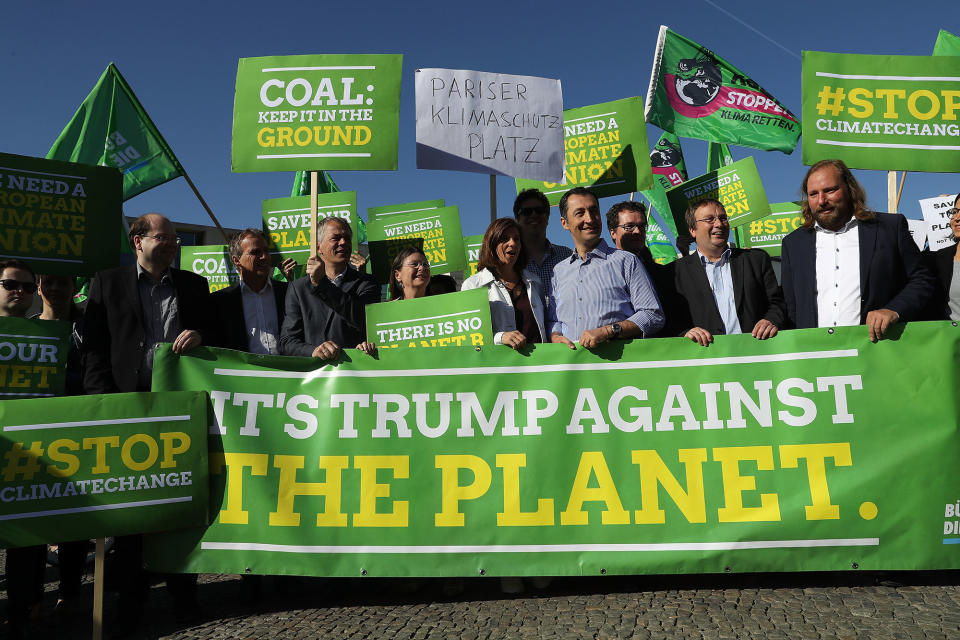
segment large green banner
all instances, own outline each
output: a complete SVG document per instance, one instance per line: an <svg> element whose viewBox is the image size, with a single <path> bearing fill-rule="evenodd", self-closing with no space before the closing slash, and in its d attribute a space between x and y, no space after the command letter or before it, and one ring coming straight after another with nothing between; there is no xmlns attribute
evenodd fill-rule
<svg viewBox="0 0 960 640"><path fill-rule="evenodd" d="M960 568L956 504L960 500L957 355L960 330L947 322L896 325L889 338L871 344L864 326L783 332L764 342L745 336L718 336L708 349L679 338L607 343L595 352L544 344L524 353L496 347L437 350L387 349L376 359L357 353L317 369L315 360L259 356L202 348L182 357L159 353L153 375L156 389L209 389L219 434L211 439L211 525L204 530L155 537L148 548L149 565L157 570L330 576L571 575Z"/></svg>
<svg viewBox="0 0 960 640"><path fill-rule="evenodd" d="M368 225L368 241L372 272L381 283L387 283L393 259L404 246L413 245L421 247L431 266L431 274L449 273L461 270L466 266L458 206L430 209L391 214L381 213L375 217L371 213Z"/></svg>
<svg viewBox="0 0 960 640"><path fill-rule="evenodd" d="M70 324L66 322L8 317L0 317L0 400L19 398L40 398L61 395L64 389L69 348Z"/></svg>
<svg viewBox="0 0 960 640"><path fill-rule="evenodd" d="M575 187L587 187L600 198L635 192L652 187L653 181L647 150L648 145L643 101L639 96L595 105L564 110L563 115L565 159L565 184L516 179L517 192L534 187L546 195L551 205L557 205L565 191Z"/></svg>
<svg viewBox="0 0 960 640"><path fill-rule="evenodd" d="M957 114L960 109L960 56L898 56L826 53L804 50L802 62L803 163L810 165L827 158L840 158L850 167L865 169L952 172L960 170L960 126L957 122Z"/></svg>
<svg viewBox="0 0 960 640"><path fill-rule="evenodd" d="M4 257L26 259L38 273L72 276L93 275L96 271L114 266L118 258L116 235L121 225L122 203L122 176L119 169L0 153L0 252Z"/></svg>
<svg viewBox="0 0 960 640"><path fill-rule="evenodd" d="M689 204L708 198L719 200L723 204L729 219L729 225L733 228L768 215L771 210L753 158L748 157L744 159L692 179L671 189L666 193L674 221L678 229L688 229L685 219L685 213Z"/></svg>
<svg viewBox="0 0 960 640"><path fill-rule="evenodd" d="M182 246L180 254L180 264L181 268L206 278L211 292L222 289L239 282L240 278L231 259L228 245L198 245L196 246Z"/></svg>
<svg viewBox="0 0 960 640"><path fill-rule="evenodd" d="M781 246L783 238L801 225L802 221L801 212L803 202L770 203L770 214L763 218L753 220L749 223L736 228L737 242L738 246L748 248L759 248L765 250L770 256L777 257L781 255Z"/></svg>
<svg viewBox="0 0 960 640"><path fill-rule="evenodd" d="M665 130L680 136L790 153L796 146L800 133L800 124L790 111L744 72L709 49L661 26L652 69L646 108L647 121Z"/></svg>
<svg viewBox="0 0 960 640"><path fill-rule="evenodd" d="M367 341L376 344L378 348L430 348L434 347L489 346L493 344L491 317L487 288L471 290L408 300L397 300L366 306Z"/></svg>
<svg viewBox="0 0 960 640"><path fill-rule="evenodd" d="M238 65L234 109L231 167L234 172L324 170L396 170L402 57L397 54L339 55L324 54L241 58Z"/></svg>
<svg viewBox="0 0 960 640"><path fill-rule="evenodd" d="M18 546L192 527L208 524L208 496L207 417L209 404L206 393L200 390L157 393L128 393L0 402L0 523L0 546Z"/></svg>
<svg viewBox="0 0 960 640"><path fill-rule="evenodd" d="M305 274L305 264L312 254L310 245L312 221L310 195L262 200L263 229L269 240L269 248L274 267L290 257L298 261L298 277ZM352 251L356 252L359 245L359 228L357 220L356 191L337 191L337 192L317 194L317 213L318 220L328 217L336 217L346 220L352 231Z"/></svg>

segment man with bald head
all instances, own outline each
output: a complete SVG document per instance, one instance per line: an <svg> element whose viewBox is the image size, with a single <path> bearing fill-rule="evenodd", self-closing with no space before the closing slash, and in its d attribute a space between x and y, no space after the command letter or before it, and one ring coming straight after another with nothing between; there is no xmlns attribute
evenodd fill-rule
<svg viewBox="0 0 960 640"><path fill-rule="evenodd" d="M82 363L85 391L89 394L150 391L155 349L157 343L170 342L175 353L182 354L202 344L212 331L208 324L213 317L207 281L204 277L171 267L180 245L173 224L161 214L151 213L137 218L130 226L128 237L136 256L136 263L98 272L92 282L85 312ZM119 536L114 545L121 571L119 613L113 632L118 635L136 629L142 622L143 602L147 593L148 580L142 566L142 544L140 536ZM196 576L190 575L167 576L168 587L181 617L189 617L196 612Z"/></svg>

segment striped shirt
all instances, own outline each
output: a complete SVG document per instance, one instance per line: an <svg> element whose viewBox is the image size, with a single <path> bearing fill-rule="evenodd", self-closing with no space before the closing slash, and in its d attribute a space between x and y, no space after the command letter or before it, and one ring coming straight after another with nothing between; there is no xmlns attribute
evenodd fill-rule
<svg viewBox="0 0 960 640"><path fill-rule="evenodd" d="M552 278L552 294L548 308L548 322L550 333L559 333L572 341L578 341L583 332L625 320L633 321L642 331L644 336L656 334L664 325L664 315L652 282L640 260L631 253L611 248L601 239L599 244L583 259L575 252L555 266Z"/></svg>
<svg viewBox="0 0 960 640"><path fill-rule="evenodd" d="M551 295L551 281L552 275L555 265L567 258L572 254L572 250L565 246L552 244L547 239L547 244L542 263L538 265L533 257L528 255L529 257L525 268L537 276L542 284L543 306L547 308L547 302Z"/></svg>

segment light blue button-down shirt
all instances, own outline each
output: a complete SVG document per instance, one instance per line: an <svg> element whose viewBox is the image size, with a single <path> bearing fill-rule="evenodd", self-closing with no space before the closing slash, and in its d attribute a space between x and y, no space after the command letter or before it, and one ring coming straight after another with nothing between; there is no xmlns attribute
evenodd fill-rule
<svg viewBox="0 0 960 640"><path fill-rule="evenodd" d="M697 249L697 253L704 268L718 310L725 328L725 334L729 335L742 333L737 313L730 263L731 250L727 248L717 262L712 262Z"/></svg>
<svg viewBox="0 0 960 640"><path fill-rule="evenodd" d="M583 260L576 251L555 266L552 278L552 293L548 308L548 323L550 333L559 333L572 341L577 341L584 331L626 320L634 322L643 332L644 336L653 335L663 327L664 315L653 285L641 261L631 253L611 248L602 240Z"/></svg>

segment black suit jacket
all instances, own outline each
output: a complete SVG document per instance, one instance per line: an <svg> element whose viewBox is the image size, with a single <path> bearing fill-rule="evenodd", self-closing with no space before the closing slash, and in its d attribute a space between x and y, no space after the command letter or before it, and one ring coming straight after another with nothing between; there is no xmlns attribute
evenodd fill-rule
<svg viewBox="0 0 960 640"><path fill-rule="evenodd" d="M315 347L326 341L332 341L342 348L353 348L366 339L365 316L365 305L380 302L380 286L372 276L348 267L338 288L324 277L318 285L313 285L308 275L289 284L285 304L285 315L279 343L280 352L285 355L311 357Z"/></svg>
<svg viewBox="0 0 960 640"><path fill-rule="evenodd" d="M759 320L766 319L779 328L786 326L786 309L781 289L777 281L770 258L764 250L731 248L730 265L736 309L741 331L749 334ZM677 292L685 301L688 314L685 327L681 327L681 336L694 327L700 327L715 335L726 334L725 328L704 268L697 253L692 253L675 262L675 281Z"/></svg>
<svg viewBox="0 0 960 640"><path fill-rule="evenodd" d="M137 391L138 376L142 363L145 346L145 333L142 307L138 285L137 265L133 264L98 272L92 281L85 311L82 365L84 373L84 388L88 394L93 394ZM210 321L209 290L206 278L171 267L170 274L176 293L181 330L191 329L199 331L205 344L210 338Z"/></svg>
<svg viewBox="0 0 960 640"><path fill-rule="evenodd" d="M214 336L212 345L242 351L247 351L249 346L245 318L242 303L242 295L239 282L211 293L211 301L215 315ZM272 280L271 284L277 313L277 325L278 337L285 315L285 298L287 290L287 282Z"/></svg>
<svg viewBox="0 0 960 640"><path fill-rule="evenodd" d="M860 324L864 324L868 312L879 309L895 310L902 322L920 318L933 292L934 278L924 264L918 248L909 233L906 218L898 214L877 213L874 219L859 222L860 283L861 305ZM789 318L796 328L818 327L816 268L816 238L814 229L801 227L788 235L782 242L782 280Z"/></svg>
<svg viewBox="0 0 960 640"><path fill-rule="evenodd" d="M927 251L922 254L926 264L935 277L935 291L928 306L928 310L924 317L931 320L941 320L950 318L949 299L949 294L953 272L953 263L957 248L955 243L933 252Z"/></svg>

